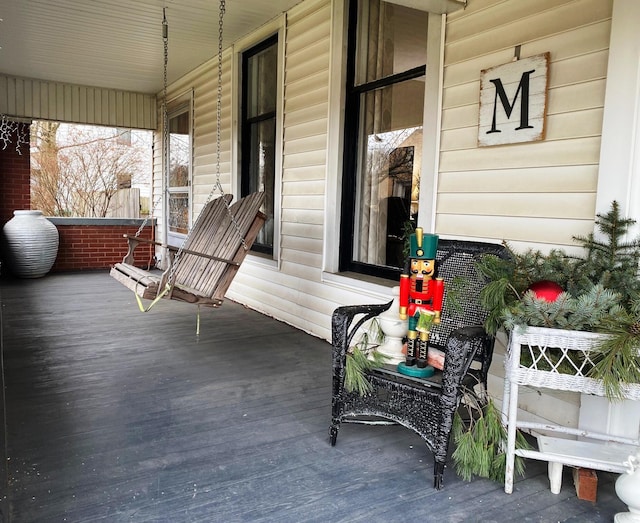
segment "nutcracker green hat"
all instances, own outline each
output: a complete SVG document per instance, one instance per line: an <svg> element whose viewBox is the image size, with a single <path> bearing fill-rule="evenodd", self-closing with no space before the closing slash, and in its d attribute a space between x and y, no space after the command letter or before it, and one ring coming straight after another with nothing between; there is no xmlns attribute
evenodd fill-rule
<svg viewBox="0 0 640 523"><path fill-rule="evenodd" d="M434 234L424 234L422 228L418 227L415 231L415 233L410 236L410 259L435 259L436 257L437 246L439 237Z"/></svg>

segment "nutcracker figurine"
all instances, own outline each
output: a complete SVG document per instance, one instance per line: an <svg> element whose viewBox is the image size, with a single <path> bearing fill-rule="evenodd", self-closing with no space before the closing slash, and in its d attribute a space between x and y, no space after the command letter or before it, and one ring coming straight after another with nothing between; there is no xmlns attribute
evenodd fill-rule
<svg viewBox="0 0 640 523"><path fill-rule="evenodd" d="M439 323L442 308L444 291L444 282L442 278L434 278L438 236L433 234L424 234L422 228L416 228L415 233L410 236L410 253L405 266L405 270L400 279L399 315L401 319L408 319L406 367L411 367L415 365L419 368L427 368L427 357L429 333L429 326L433 323Z"/></svg>

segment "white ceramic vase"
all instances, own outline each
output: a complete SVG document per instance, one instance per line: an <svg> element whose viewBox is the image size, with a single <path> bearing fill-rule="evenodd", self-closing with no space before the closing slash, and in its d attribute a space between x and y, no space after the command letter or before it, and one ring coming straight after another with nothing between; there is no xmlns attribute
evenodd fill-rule
<svg viewBox="0 0 640 523"><path fill-rule="evenodd" d="M47 274L54 264L57 255L59 243L59 235L56 226L44 217L42 211L36 210L15 210L13 218L4 225L3 230L10 257L10 265L14 274L22 278L38 278Z"/></svg>

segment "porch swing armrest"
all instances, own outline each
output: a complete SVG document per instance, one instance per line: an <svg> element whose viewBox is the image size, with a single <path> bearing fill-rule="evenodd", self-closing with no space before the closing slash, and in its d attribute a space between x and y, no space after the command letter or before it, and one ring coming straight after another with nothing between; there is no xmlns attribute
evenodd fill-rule
<svg viewBox="0 0 640 523"><path fill-rule="evenodd" d="M168 249L169 251L178 252L181 248L171 245L163 244L163 243L148 239L127 235L123 235L131 243L143 243L156 245ZM240 262L207 254L183 248L182 251L184 253L206 258L216 261L224 262L224 263L235 266L240 266Z"/></svg>
<svg viewBox="0 0 640 523"><path fill-rule="evenodd" d="M164 245L162 243L157 241L145 238L133 236L133 235L124 234L123 236L129 243L130 244L134 243L136 246L138 242L139 243L152 244L160 246Z"/></svg>
<svg viewBox="0 0 640 523"><path fill-rule="evenodd" d="M203 253L198 252L183 248L182 253L201 257L216 261L222 262L230 265L239 267L241 264L240 262ZM171 251L177 252L180 249L173 246L166 247Z"/></svg>
<svg viewBox="0 0 640 523"><path fill-rule="evenodd" d="M146 243L148 244L156 242L143 238L138 237L125 234L122 236L127 239L128 245L128 250L123 259L122 263L130 265L135 265L134 256L134 252L137 247L139 243Z"/></svg>
<svg viewBox="0 0 640 523"><path fill-rule="evenodd" d="M128 251L123 259L123 263L131 265L135 265L134 258L134 252L137 247L139 243L158 245L162 245L162 244L154 240L126 234L122 236L127 240L128 244Z"/></svg>

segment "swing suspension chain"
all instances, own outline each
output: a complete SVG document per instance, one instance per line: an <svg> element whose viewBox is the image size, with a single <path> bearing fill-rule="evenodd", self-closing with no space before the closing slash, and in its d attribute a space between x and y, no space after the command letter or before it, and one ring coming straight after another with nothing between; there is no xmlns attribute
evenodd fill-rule
<svg viewBox="0 0 640 523"><path fill-rule="evenodd" d="M216 176L215 183L204 204L204 208L210 203L216 190L220 193L221 197L225 194L222 186L221 179L220 159L221 155L222 101L223 41L223 26L224 16L226 9L226 0L220 0L218 40L217 84L216 129ZM189 230L183 242L175 255L167 281L167 285L173 285L176 271L185 246L187 244L193 229L193 225ZM232 212L229 204L227 200L223 198L223 202L227 212L236 230L238 236L245 251L249 249L236 218Z"/></svg>
<svg viewBox="0 0 640 523"><path fill-rule="evenodd" d="M217 122L216 135L216 179L215 186L222 195L224 193L221 181L220 157L221 153L221 128L222 112L221 108L222 92L222 74L223 44L223 19L226 8L225 0L220 0L219 25L218 31L217 70L217 94L216 117ZM211 198L212 193L209 194Z"/></svg>
<svg viewBox="0 0 640 523"><path fill-rule="evenodd" d="M220 165L221 149L222 111L223 81L222 83L223 61L223 26L224 16L226 9L226 0L220 0L218 38L217 89L217 95L216 118L217 122L216 139L216 180L215 185L209 195L205 207L209 202L213 195L215 187L216 188L223 197L224 193L221 181L221 170ZM236 218L231 211L228 200L224 199L224 204L234 226L237 234L241 241L244 250L248 251L248 247Z"/></svg>
<svg viewBox="0 0 640 523"><path fill-rule="evenodd" d="M163 90L162 105L161 109L163 133L162 140L162 164L165 165L168 160L168 124L167 101L167 86L168 82L167 78L168 58L168 23L166 17L166 8L163 8L162 32L163 44ZM149 213L144 220L135 234L136 238L140 236L150 217L162 199L162 192L152 206ZM150 191L153 193L153 186ZM163 173L166 171L163 168Z"/></svg>
<svg viewBox="0 0 640 523"><path fill-rule="evenodd" d="M154 203L150 212L145 218L137 231L136 230L135 236L136 238L140 236L141 233L146 226L150 218L153 211L158 205L162 199L162 195L158 197Z"/></svg>

